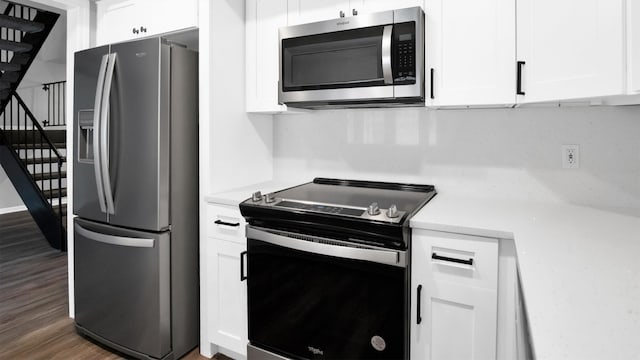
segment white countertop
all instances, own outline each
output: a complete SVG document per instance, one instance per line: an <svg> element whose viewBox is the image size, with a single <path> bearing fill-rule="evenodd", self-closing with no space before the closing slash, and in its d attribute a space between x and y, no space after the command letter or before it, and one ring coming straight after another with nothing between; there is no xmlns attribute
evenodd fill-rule
<svg viewBox="0 0 640 360"><path fill-rule="evenodd" d="M206 202L226 205L235 206L241 202L251 197L254 192L259 191L264 195L271 192L284 189L293 186L298 185L298 183L294 184L280 181L267 181L269 182L264 182L241 187L205 196L204 199Z"/></svg>
<svg viewBox="0 0 640 360"><path fill-rule="evenodd" d="M628 211L603 210L566 204L497 201L457 197L441 192L411 219L411 227L467 234L514 239L534 350L537 359L640 359L640 213Z"/></svg>

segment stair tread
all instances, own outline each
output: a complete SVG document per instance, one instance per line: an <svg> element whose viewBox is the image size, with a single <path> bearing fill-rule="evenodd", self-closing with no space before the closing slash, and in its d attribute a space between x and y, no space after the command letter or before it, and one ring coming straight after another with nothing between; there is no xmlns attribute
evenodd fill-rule
<svg viewBox="0 0 640 360"><path fill-rule="evenodd" d="M30 51L33 49L33 45L28 43L5 40L0 39L0 49L7 50L15 52L22 53Z"/></svg>
<svg viewBox="0 0 640 360"><path fill-rule="evenodd" d="M39 32L45 29L45 25L41 23L19 18L13 16L0 14L0 27L4 27L18 30L29 33Z"/></svg>
<svg viewBox="0 0 640 360"><path fill-rule="evenodd" d="M40 134L37 130L32 133L29 129L25 135L24 130L3 130L6 137L11 143L11 139L20 139L19 142L26 143L32 142L35 136L36 142L40 142ZM66 130L62 129L54 129L50 130L46 128L44 131L46 135L52 142L57 143L62 143L66 142ZM13 143L17 143L19 141L13 142Z"/></svg>
<svg viewBox="0 0 640 360"><path fill-rule="evenodd" d="M22 73L15 71L5 71L0 77L0 81L9 83L13 83L17 81L20 77Z"/></svg>
<svg viewBox="0 0 640 360"><path fill-rule="evenodd" d="M10 62L12 64L24 65L27 64L30 59L31 54L27 53L16 53L12 58Z"/></svg>
<svg viewBox="0 0 640 360"><path fill-rule="evenodd" d="M45 142L41 143L43 144L37 143L36 144L30 143L19 143L15 142L11 144L13 146L15 150L26 149L41 149L45 150L49 149L49 144ZM52 143L55 148L59 150L67 148L66 147L66 143L55 142L53 143Z"/></svg>
<svg viewBox="0 0 640 360"><path fill-rule="evenodd" d="M0 62L0 71L20 71L21 69L21 65L16 63L4 62Z"/></svg>
<svg viewBox="0 0 640 360"><path fill-rule="evenodd" d="M67 189L65 188L61 188L63 189L55 189L47 190L43 190L42 193L47 199L57 198L59 193L63 194L61 195L62 197L66 196L67 193Z"/></svg>
<svg viewBox="0 0 640 360"><path fill-rule="evenodd" d="M55 157L43 157L41 158L34 158L22 159L22 160L26 165L41 164L46 164L57 163L59 158Z"/></svg>
<svg viewBox="0 0 640 360"><path fill-rule="evenodd" d="M32 174L33 177L35 181L46 180L53 179L57 179L58 174L58 170L54 171L53 167L51 173L47 172L38 173L36 174ZM60 172L62 178L66 178L67 176L67 172L65 171Z"/></svg>

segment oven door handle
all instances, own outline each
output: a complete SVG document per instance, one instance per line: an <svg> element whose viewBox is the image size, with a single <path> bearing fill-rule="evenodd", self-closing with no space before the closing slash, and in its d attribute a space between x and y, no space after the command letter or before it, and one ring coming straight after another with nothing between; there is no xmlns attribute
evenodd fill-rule
<svg viewBox="0 0 640 360"><path fill-rule="evenodd" d="M405 252L393 250L352 247L345 245L335 245L326 243L328 239L319 238L305 235L306 238L317 239L318 242L289 237L262 230L247 225L246 234L247 238L261 241L278 246L311 253L347 259L367 261L388 265L406 267L406 259Z"/></svg>

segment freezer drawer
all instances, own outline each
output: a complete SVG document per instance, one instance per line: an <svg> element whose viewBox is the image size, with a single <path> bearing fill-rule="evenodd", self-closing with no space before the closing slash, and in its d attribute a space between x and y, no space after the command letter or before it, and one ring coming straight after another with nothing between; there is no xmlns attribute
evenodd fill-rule
<svg viewBox="0 0 640 360"><path fill-rule="evenodd" d="M75 264L75 323L98 340L112 346L115 344L124 351L160 358L171 351L170 272L170 232L152 233L129 230L92 222L76 218L74 226L75 242L74 258Z"/></svg>

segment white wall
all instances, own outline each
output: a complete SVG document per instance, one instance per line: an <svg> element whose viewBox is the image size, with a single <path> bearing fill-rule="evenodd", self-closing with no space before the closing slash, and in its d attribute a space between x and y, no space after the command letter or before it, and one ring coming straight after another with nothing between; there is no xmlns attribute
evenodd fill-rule
<svg viewBox="0 0 640 360"><path fill-rule="evenodd" d="M11 182L8 178L3 168L0 165L0 214L8 212L16 211L22 209L24 204L15 189Z"/></svg>
<svg viewBox="0 0 640 360"><path fill-rule="evenodd" d="M277 180L307 181L316 176L384 180L433 184L440 190L469 196L567 202L598 207L627 207L640 208L640 107L571 107L473 110L427 110L422 108L320 111L309 114L276 116L274 128L274 173ZM561 144L580 144L580 169L562 169L561 162Z"/></svg>

